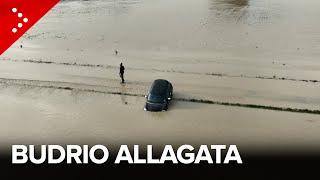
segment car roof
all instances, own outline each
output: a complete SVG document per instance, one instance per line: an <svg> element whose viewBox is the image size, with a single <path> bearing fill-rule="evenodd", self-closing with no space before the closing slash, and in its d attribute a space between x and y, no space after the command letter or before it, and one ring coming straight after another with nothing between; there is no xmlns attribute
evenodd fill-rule
<svg viewBox="0 0 320 180"><path fill-rule="evenodd" d="M158 79L154 81L151 87L150 92L151 94L158 95L162 95L166 93L168 89L168 85L171 83L169 81L162 79Z"/></svg>

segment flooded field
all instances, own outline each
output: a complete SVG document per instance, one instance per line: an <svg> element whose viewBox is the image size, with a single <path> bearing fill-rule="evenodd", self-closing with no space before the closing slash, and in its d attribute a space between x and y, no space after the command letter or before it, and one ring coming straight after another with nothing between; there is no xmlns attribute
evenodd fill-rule
<svg viewBox="0 0 320 180"><path fill-rule="evenodd" d="M31 58L65 62L84 62L94 64L100 63L117 65L120 60L125 62L131 67L138 67L151 68L160 66L164 69L173 69L181 71L215 72L239 75L243 74L256 75L273 75L304 79L317 79L319 75L319 47L320 37L318 21L320 2L315 0L190 0L107 0L103 1L80 1L62 2L45 18L11 49L3 56L14 58ZM119 52L120 57L116 58L113 55L116 48ZM20 44L24 45L23 50L19 49ZM42 56L46 51L46 57Z"/></svg>
<svg viewBox="0 0 320 180"><path fill-rule="evenodd" d="M44 18L0 57L0 107L7 110L0 112L0 119L5 124L0 131L1 143L26 141L37 142L33 137L41 137L39 141L49 140L58 142L73 141L80 138L88 142L96 140L115 143L132 142L168 142L170 138L176 143L204 143L221 142L225 144L236 143L248 148L253 146L262 147L272 145L275 149L290 145L294 147L315 147L320 148L320 144L313 144L320 141L320 33L319 29L320 1L316 0L129 0L115 0L81 1L74 0L61 2ZM158 78L170 79L174 86L174 102L168 113L149 114L143 111L144 97L152 81ZM127 69L125 76L127 84L121 86L117 68L122 61ZM140 132L137 136L133 136L136 131Z"/></svg>

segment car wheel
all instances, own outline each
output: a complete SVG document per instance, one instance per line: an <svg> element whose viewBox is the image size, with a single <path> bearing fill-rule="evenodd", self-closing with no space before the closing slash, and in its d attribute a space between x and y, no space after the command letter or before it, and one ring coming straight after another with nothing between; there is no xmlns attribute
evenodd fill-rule
<svg viewBox="0 0 320 180"><path fill-rule="evenodd" d="M164 109L166 112L168 109L168 102L167 102Z"/></svg>

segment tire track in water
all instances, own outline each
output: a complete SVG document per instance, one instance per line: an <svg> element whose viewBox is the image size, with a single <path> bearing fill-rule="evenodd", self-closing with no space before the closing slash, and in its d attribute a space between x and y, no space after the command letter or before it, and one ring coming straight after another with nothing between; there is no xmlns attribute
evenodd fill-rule
<svg viewBox="0 0 320 180"><path fill-rule="evenodd" d="M304 79L298 79L285 77L269 76L262 76L256 75L258 76L243 75L245 74L237 75L232 75L223 73L219 73L207 72L208 73L192 72L183 71L169 70L158 69L152 68L153 69L139 68L128 68L126 69L136 70L151 71L167 73L174 73L187 74L202 75L218 77L239 78L255 79L270 80L295 81L294 82L316 83L320 83L320 80ZM119 67L115 66L99 64L91 64L79 63L73 62L75 63L59 62L48 61L38 60L33 60L29 59L25 60L14 60L6 58L2 58L2 60L16 62L32 63L39 64L52 64L56 65L75 66L84 67L97 68L116 69Z"/></svg>
<svg viewBox="0 0 320 180"><path fill-rule="evenodd" d="M118 91L113 91L94 89L95 85L92 85L77 83L62 82L52 81L29 80L23 79L12 79L0 78L0 84L11 86L31 87L32 88L36 87L41 88L52 89L72 91L80 91L84 92L95 93L115 95L119 95L139 97L144 97L144 94L136 93L130 93ZM267 110L280 111L298 113L303 113L320 115L320 110L304 109L295 108L287 107L281 107L264 105L254 104L247 104L231 102L226 102L218 101L203 99L199 99L184 97L174 97L173 100L178 101L196 103L210 104L226 106L239 107L255 109L262 109ZM108 86L96 86L99 87L103 87L108 88ZM90 88L82 88L84 87L92 87ZM81 87L78 86L83 86Z"/></svg>

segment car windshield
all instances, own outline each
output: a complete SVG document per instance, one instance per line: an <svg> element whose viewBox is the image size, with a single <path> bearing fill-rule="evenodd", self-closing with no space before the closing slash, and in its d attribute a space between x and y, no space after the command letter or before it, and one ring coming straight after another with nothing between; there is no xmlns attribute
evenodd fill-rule
<svg viewBox="0 0 320 180"><path fill-rule="evenodd" d="M155 103L159 103L163 102L163 97L158 95L153 95L151 94L149 95L147 100L149 101L147 102Z"/></svg>

